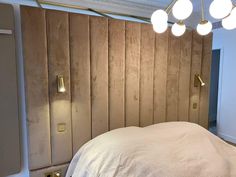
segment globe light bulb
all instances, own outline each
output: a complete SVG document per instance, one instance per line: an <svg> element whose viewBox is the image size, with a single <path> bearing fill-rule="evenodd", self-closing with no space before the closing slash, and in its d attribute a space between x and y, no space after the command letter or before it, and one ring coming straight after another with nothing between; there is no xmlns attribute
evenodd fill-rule
<svg viewBox="0 0 236 177"><path fill-rule="evenodd" d="M155 13L154 11L151 17L151 23L154 25L165 23L167 23L168 19L168 15L164 10L158 9L160 10L156 10Z"/></svg>
<svg viewBox="0 0 236 177"><path fill-rule="evenodd" d="M222 19L226 17L231 11L233 7L232 1L230 0L214 0L211 4L209 10L210 13L213 18L218 19Z"/></svg>
<svg viewBox="0 0 236 177"><path fill-rule="evenodd" d="M167 21L166 23L154 24L153 26L153 30L157 33L163 33L167 30L168 26L168 25Z"/></svg>
<svg viewBox="0 0 236 177"><path fill-rule="evenodd" d="M211 22L210 22L206 20L202 21L197 25L197 30L198 34L202 35L203 36L204 36L210 33L212 29L212 25Z"/></svg>
<svg viewBox="0 0 236 177"><path fill-rule="evenodd" d="M186 29L186 27L184 23L182 22L177 22L179 23L175 23L172 27L171 30L173 35L177 37L181 36L185 33Z"/></svg>
<svg viewBox="0 0 236 177"><path fill-rule="evenodd" d="M191 14L193 10L193 5L191 1L189 0L178 0L174 5L172 9L172 13L175 18L179 20L184 20L188 18Z"/></svg>
<svg viewBox="0 0 236 177"><path fill-rule="evenodd" d="M234 8L231 12L229 16L228 16L222 20L222 25L225 29L230 30L236 29L236 7L234 7Z"/></svg>

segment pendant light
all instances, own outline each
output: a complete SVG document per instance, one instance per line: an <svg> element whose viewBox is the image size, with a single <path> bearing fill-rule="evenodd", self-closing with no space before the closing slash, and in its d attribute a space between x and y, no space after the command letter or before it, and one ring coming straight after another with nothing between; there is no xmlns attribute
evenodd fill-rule
<svg viewBox="0 0 236 177"><path fill-rule="evenodd" d="M177 0L173 7L172 12L173 16L177 19L180 20L184 20L188 18L191 14L193 10L193 5L191 1L189 0Z"/></svg>
<svg viewBox="0 0 236 177"><path fill-rule="evenodd" d="M177 0L172 0L172 1L165 10L159 9L154 12L151 17L151 22L153 26L153 30L157 33L163 33L167 30L168 26L168 16L170 12L172 7Z"/></svg>
<svg viewBox="0 0 236 177"><path fill-rule="evenodd" d="M168 27L168 15L166 11L159 9L160 10L156 10L152 15L151 18L151 22L153 26L154 31L157 33L162 33L166 31Z"/></svg>
<svg viewBox="0 0 236 177"><path fill-rule="evenodd" d="M233 7L232 1L230 0L213 0L210 6L209 11L212 17L216 19L222 19L226 17L231 11Z"/></svg>
<svg viewBox="0 0 236 177"><path fill-rule="evenodd" d="M182 22L184 21L180 21L176 23L172 26L171 31L174 36L178 37L182 36L185 32L186 31L186 27L184 23Z"/></svg>
<svg viewBox="0 0 236 177"><path fill-rule="evenodd" d="M153 25L156 24L160 24L167 23L168 19L168 15L166 11L159 9L160 10L156 10L152 15L151 18L151 22Z"/></svg>
<svg viewBox="0 0 236 177"><path fill-rule="evenodd" d="M168 27L168 23L166 22L167 23L158 24L154 24L153 26L153 30L157 33L164 33L166 31Z"/></svg>
<svg viewBox="0 0 236 177"><path fill-rule="evenodd" d="M230 30L236 29L236 7L234 7L229 16L228 16L222 20L222 25L225 29Z"/></svg>
<svg viewBox="0 0 236 177"><path fill-rule="evenodd" d="M203 36L204 36L210 33L212 29L212 25L210 21L205 20L204 13L204 0L201 0L201 5L202 17L200 22L197 26L197 30L198 34L202 35Z"/></svg>

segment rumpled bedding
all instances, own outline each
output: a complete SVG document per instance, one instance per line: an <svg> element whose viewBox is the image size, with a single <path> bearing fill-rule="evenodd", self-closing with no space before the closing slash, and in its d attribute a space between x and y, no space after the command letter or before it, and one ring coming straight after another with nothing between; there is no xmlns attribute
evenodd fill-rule
<svg viewBox="0 0 236 177"><path fill-rule="evenodd" d="M222 140L198 125L192 123L182 122L169 122L149 126L144 128L134 127L121 128L111 131L99 136L85 144L77 153L74 157L69 167L66 177L153 177L236 177L236 148L233 146L226 143Z"/></svg>

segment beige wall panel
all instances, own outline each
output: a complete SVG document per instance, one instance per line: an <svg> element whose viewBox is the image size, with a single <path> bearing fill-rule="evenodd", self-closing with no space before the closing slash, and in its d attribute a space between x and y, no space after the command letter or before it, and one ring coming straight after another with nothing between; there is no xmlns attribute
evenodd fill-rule
<svg viewBox="0 0 236 177"><path fill-rule="evenodd" d="M90 32L91 42L90 40L91 48L91 69L92 99L92 137L99 135L108 131L108 19L100 17L94 17L90 16Z"/></svg>
<svg viewBox="0 0 236 177"><path fill-rule="evenodd" d="M110 18L109 23L109 107L110 129L112 129L110 130L126 126L125 125L125 114L124 110L125 102L124 104L125 98L125 91L124 86L125 88L125 21L117 20L111 20Z"/></svg>
<svg viewBox="0 0 236 177"><path fill-rule="evenodd" d="M48 50L49 79L50 106L51 126L51 135L52 157L52 161L53 165L58 164L64 163L70 161L72 157L72 146L71 123L71 102L70 79L70 66L69 43L69 34L68 13L56 11L47 11L46 20L47 18L47 28ZM57 93L57 75L63 75L64 77L66 92L64 93ZM62 124L61 123L65 124L65 132L59 132L57 129L58 124Z"/></svg>
<svg viewBox="0 0 236 177"><path fill-rule="evenodd" d="M73 134L73 154L75 154L82 145L91 139L91 111L90 88L90 48L89 25L89 16L85 15L74 14L70 14L70 42L71 64L71 83L72 105L72 126Z"/></svg>
<svg viewBox="0 0 236 177"><path fill-rule="evenodd" d="M140 84L139 86L140 74L140 52L141 30L141 25L138 23L130 22L126 22L126 88L126 126L139 126L139 90Z"/></svg>
<svg viewBox="0 0 236 177"><path fill-rule="evenodd" d="M200 90L200 86L196 87L194 87L194 83L195 77L196 74L200 74L201 72L202 51L202 38L197 32L193 32L192 47L192 57L191 70L191 74L190 93L190 97L189 116L189 121L194 123L198 123L199 119L199 100ZM194 104L197 104L197 107L194 106Z"/></svg>
<svg viewBox="0 0 236 177"><path fill-rule="evenodd" d="M181 42L180 38L177 38L170 34L169 41L169 45L168 64L167 83L167 121L177 121L178 119L178 97L179 79L179 69L181 52L180 51L181 48L180 47Z"/></svg>
<svg viewBox="0 0 236 177"><path fill-rule="evenodd" d="M179 79L179 94L178 98L179 98L178 102L179 106L178 115L179 121L188 121L189 119L189 100L190 93L189 95L190 85L191 68L192 48L192 32L188 31L186 31L184 35L181 38L180 36L181 44L181 53L180 60Z"/></svg>
<svg viewBox="0 0 236 177"><path fill-rule="evenodd" d="M18 97L16 63L15 43L15 39L14 34L8 35L0 34L0 84L0 117L0 165L0 176L7 176L11 174L18 173L21 168L20 134L19 125L19 119L18 108L19 110L18 101ZM4 4L0 4L0 29L6 29L14 31L14 11L11 5Z"/></svg>
<svg viewBox="0 0 236 177"><path fill-rule="evenodd" d="M203 38L203 49L202 54L203 52L202 61L202 69L201 74L203 81L207 84L203 87L201 87L200 94L200 105L199 120L199 124L205 128L209 129L208 128L208 124L209 120L208 116L209 110L209 100L210 82L211 65L212 57L212 38L213 34L211 32L209 35Z"/></svg>
<svg viewBox="0 0 236 177"><path fill-rule="evenodd" d="M168 50L170 30L168 29L165 33L161 34L156 34L155 47L155 52L154 71L154 123L158 123L167 121L166 120L166 102L167 86L167 82L168 54Z"/></svg>
<svg viewBox="0 0 236 177"><path fill-rule="evenodd" d="M48 84L48 77L47 54L46 29L45 10L36 8L26 7L21 7L22 26L23 40L23 44L24 60L25 64L24 69L25 69L26 91L27 111L28 131L29 153L29 168L32 169L42 168L51 164L51 157L50 134L50 128L49 107Z"/></svg>
<svg viewBox="0 0 236 177"><path fill-rule="evenodd" d="M146 24L142 24L141 27L141 45L140 72L140 126L144 127L153 124L153 78L154 62L155 38L155 34L151 25Z"/></svg>

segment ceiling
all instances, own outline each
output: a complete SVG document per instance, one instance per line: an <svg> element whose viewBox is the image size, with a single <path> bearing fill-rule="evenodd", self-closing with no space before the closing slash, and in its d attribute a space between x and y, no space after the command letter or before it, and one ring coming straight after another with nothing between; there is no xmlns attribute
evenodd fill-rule
<svg viewBox="0 0 236 177"><path fill-rule="evenodd" d="M153 11L160 8L165 9L172 0L45 0L43 1L47 1L66 4L73 5L77 5L81 7L96 9L96 10L101 11L124 14L137 16L150 18L151 15ZM195 28L199 21L201 17L201 0L192 0L194 7L194 11L192 15L187 19L185 23L189 26ZM205 14L206 18L212 22L216 22L216 20L212 19L209 14L209 6L212 1L213 0L205 0ZM176 19L171 15L170 14L169 20L172 22L176 22Z"/></svg>

